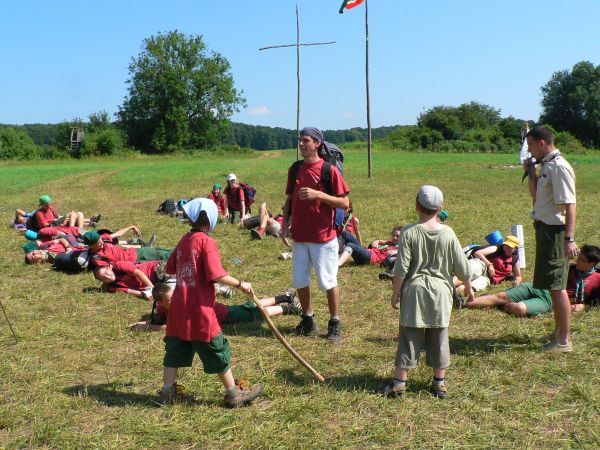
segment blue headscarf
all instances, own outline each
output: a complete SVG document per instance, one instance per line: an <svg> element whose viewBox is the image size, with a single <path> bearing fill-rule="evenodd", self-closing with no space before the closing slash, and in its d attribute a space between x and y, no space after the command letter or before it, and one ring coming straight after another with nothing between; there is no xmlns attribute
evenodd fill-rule
<svg viewBox="0 0 600 450"><path fill-rule="evenodd" d="M197 221L201 211L205 211L207 215L210 225L210 232L216 227L218 219L218 209L216 203L212 200L205 198L196 198L183 205L183 210L193 224Z"/></svg>

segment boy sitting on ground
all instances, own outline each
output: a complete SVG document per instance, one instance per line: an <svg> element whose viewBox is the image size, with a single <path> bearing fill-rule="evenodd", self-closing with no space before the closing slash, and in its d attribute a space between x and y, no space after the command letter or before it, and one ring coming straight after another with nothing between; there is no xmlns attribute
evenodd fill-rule
<svg viewBox="0 0 600 450"><path fill-rule="evenodd" d="M404 227L400 236L398 256L394 267L393 292L391 299L391 308L400 309L400 333L395 363L394 379L381 390L384 396L400 396L404 395L409 370L417 367L421 349L426 349L427 365L433 369L431 392L436 397L445 398L447 391L444 379L446 370L450 363L448 328L452 306L453 276L455 274L464 281L469 298L473 298L469 271L466 257L453 230L448 226L438 223L436 216L442 207L443 194L437 187L426 185L420 188L416 200L416 208L419 218L419 222Z"/></svg>
<svg viewBox="0 0 600 450"><path fill-rule="evenodd" d="M369 263L378 265L383 263L387 258L396 257L398 245L398 241L400 237L401 227L397 226L393 228L390 240L375 240L366 249L362 247L354 236L346 231L341 234L345 242L344 243L343 250L338 259L338 267L343 266L351 256L356 264L365 264Z"/></svg>
<svg viewBox="0 0 600 450"><path fill-rule="evenodd" d="M192 224L192 230L185 234L177 245L167 263L166 271L175 275L177 282L169 308L169 319L166 327L163 386L157 402L162 405L168 405L178 400L190 398L184 395L182 386L176 383L178 367L191 367L195 354L199 354L205 373L217 374L226 391L226 404L230 407L238 407L250 403L262 393L262 384L257 384L248 389L236 385L231 368L231 351L227 340L223 335L215 312L215 282L231 286L237 287L249 295L254 295L251 284L231 277L222 266L217 242L207 234L216 227L218 220L218 212L216 204L210 199L198 198L189 202L183 207L186 215Z"/></svg>
<svg viewBox="0 0 600 450"><path fill-rule="evenodd" d="M136 331L164 331L166 327L169 305L173 292L174 286L169 283L157 283L152 290L152 295L156 302L156 315L148 321L137 322L129 326L129 328ZM250 300L244 304L229 306L215 301L215 311L219 324L236 324L247 323L258 320L262 320L261 314L254 302ZM300 315L302 310L301 306L293 290L289 290L284 294L262 299L260 301L270 317L281 315Z"/></svg>

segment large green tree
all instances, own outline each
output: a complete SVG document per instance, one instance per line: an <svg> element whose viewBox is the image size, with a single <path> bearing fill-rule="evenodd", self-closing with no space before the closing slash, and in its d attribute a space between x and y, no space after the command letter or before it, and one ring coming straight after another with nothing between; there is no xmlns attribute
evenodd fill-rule
<svg viewBox="0 0 600 450"><path fill-rule="evenodd" d="M128 94L118 112L118 117L131 145L143 151L154 152L167 152L184 148L204 148L219 142L219 135L228 126L231 115L245 104L245 100L235 88L229 62L217 52L209 52L200 36L187 36L175 30L144 39L141 53L129 65Z"/></svg>
<svg viewBox="0 0 600 450"><path fill-rule="evenodd" d="M571 71L567 70L558 71L554 73L548 83L541 88L542 94L542 113L539 122L551 124L557 131L568 131L585 144L600 148L600 66L595 66L586 60L574 65Z"/></svg>

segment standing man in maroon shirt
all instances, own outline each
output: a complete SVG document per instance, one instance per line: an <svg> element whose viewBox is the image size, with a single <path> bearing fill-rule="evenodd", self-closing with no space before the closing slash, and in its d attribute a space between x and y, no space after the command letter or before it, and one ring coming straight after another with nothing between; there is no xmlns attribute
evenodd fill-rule
<svg viewBox="0 0 600 450"><path fill-rule="evenodd" d="M287 238L290 232L288 228L291 219L291 234L294 241L292 255L293 277L293 287L297 289L303 312L301 322L295 329L296 335L315 336L318 332L318 327L314 317L310 290L311 268L315 268L319 289L326 291L330 315L327 338L330 342L337 342L341 339L339 313L340 294L337 282L338 261L338 246L334 224L334 208L349 208L349 189L335 165L331 165L330 186L324 186L322 175L324 164L328 164L320 156L320 151L325 141L322 133L318 128L309 127L301 130L299 138L299 148L303 159L294 178L294 166L289 168L286 192L287 197L284 209L284 217L281 235L283 239Z"/></svg>

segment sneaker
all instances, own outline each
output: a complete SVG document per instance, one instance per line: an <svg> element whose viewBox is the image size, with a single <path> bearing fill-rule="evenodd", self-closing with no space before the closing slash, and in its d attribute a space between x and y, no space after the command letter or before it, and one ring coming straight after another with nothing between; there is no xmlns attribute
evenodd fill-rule
<svg viewBox="0 0 600 450"><path fill-rule="evenodd" d="M401 398L406 391L406 383L399 385L394 385L394 381L391 381L383 387L380 392L383 396L393 398Z"/></svg>
<svg viewBox="0 0 600 450"><path fill-rule="evenodd" d="M301 335L306 336L316 336L319 330L316 322L314 316L307 316L302 313L302 319L300 323L296 326L295 330L295 334L299 336Z"/></svg>
<svg viewBox="0 0 600 450"><path fill-rule="evenodd" d="M462 309L467 307L467 299L463 297L455 290L453 290L453 303L455 308Z"/></svg>
<svg viewBox="0 0 600 450"><path fill-rule="evenodd" d="M100 213L96 215L89 218L90 222L95 223L94 228L96 224L97 225L101 218L101 214Z"/></svg>
<svg viewBox="0 0 600 450"><path fill-rule="evenodd" d="M221 285L217 292L217 293L222 295L224 298L229 299L233 297L234 293L234 288L231 286L223 286Z"/></svg>
<svg viewBox="0 0 600 450"><path fill-rule="evenodd" d="M337 320L330 319L328 323L328 332L326 338L329 342L335 343L340 341L341 339L341 327L340 322L341 321Z"/></svg>
<svg viewBox="0 0 600 450"><path fill-rule="evenodd" d="M164 388L160 391L158 396L157 403L163 406L167 406L175 403L188 402L196 400L192 395L186 394L183 385L177 383L173 383L169 388Z"/></svg>
<svg viewBox="0 0 600 450"><path fill-rule="evenodd" d="M392 274L389 272L383 272L378 275L379 280L383 281L390 280L390 282L393 278L393 274Z"/></svg>
<svg viewBox="0 0 600 450"><path fill-rule="evenodd" d="M225 398L226 406L230 408L237 408L249 404L261 394L263 390L262 384L256 384L250 387L247 386L248 383L244 380L237 383L233 391L227 393Z"/></svg>
<svg viewBox="0 0 600 450"><path fill-rule="evenodd" d="M256 239L261 240L265 238L266 234L264 230L260 228L253 228L250 232L252 239Z"/></svg>
<svg viewBox="0 0 600 450"><path fill-rule="evenodd" d="M302 307L300 302L296 295L294 293L294 295L289 303L289 313L287 314L294 315L301 315L303 311L302 312Z"/></svg>
<svg viewBox="0 0 600 450"><path fill-rule="evenodd" d="M292 257L292 253L290 252L285 252L280 254L279 259L284 260L290 260Z"/></svg>
<svg viewBox="0 0 600 450"><path fill-rule="evenodd" d="M560 343L556 341L552 341L548 343L543 345L543 351L565 353L574 351L573 350L572 342L569 341L567 344L560 344Z"/></svg>
<svg viewBox="0 0 600 450"><path fill-rule="evenodd" d="M150 238L143 246L148 248L152 248L155 245L157 238L155 234L153 234Z"/></svg>
<svg viewBox="0 0 600 450"><path fill-rule="evenodd" d="M443 399L446 398L447 394L447 389L445 385L446 384L434 384L432 383L430 387L430 391L433 396L439 398Z"/></svg>

